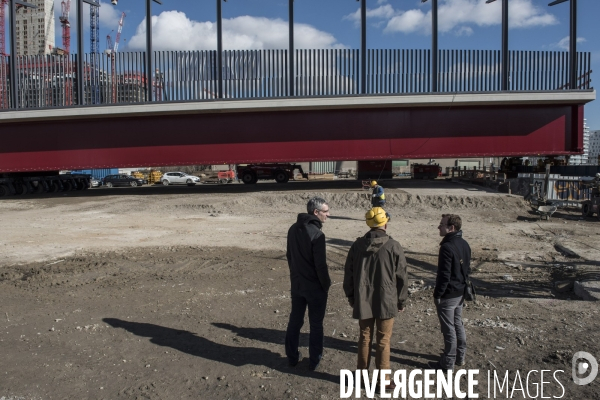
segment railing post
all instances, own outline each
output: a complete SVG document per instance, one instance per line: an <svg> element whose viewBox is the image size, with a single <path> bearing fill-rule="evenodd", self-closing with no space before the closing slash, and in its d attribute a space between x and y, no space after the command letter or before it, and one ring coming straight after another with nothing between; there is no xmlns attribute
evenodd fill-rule
<svg viewBox="0 0 600 400"><path fill-rule="evenodd" d="M223 98L223 91L222 68L222 55L223 51L222 44L222 15L221 0L217 0L217 63L216 71L217 85L217 98Z"/></svg>
<svg viewBox="0 0 600 400"><path fill-rule="evenodd" d="M146 69L145 73L146 77L146 101L151 103L152 99L152 21L151 6L152 0L146 0Z"/></svg>
<svg viewBox="0 0 600 400"><path fill-rule="evenodd" d="M361 93L366 95L366 71L367 60L366 29L366 0L357 0L361 2L361 77L360 75L361 83Z"/></svg>
<svg viewBox="0 0 600 400"><path fill-rule="evenodd" d="M17 92L19 76L17 71L16 52L16 6L14 0L10 0L10 33L11 37L10 44L10 67L9 65L10 73L10 100L12 108L19 109Z"/></svg>
<svg viewBox="0 0 600 400"><path fill-rule="evenodd" d="M295 50L294 45L294 30L293 26L294 22L294 0L289 0L289 54L288 58L289 62L288 68L289 68L288 74L289 84L289 89L288 96L293 97L295 93L294 88L295 79L294 72L294 55Z"/></svg>
<svg viewBox="0 0 600 400"><path fill-rule="evenodd" d="M432 44L431 67L431 86L432 92L438 92L438 0L432 0Z"/></svg>
<svg viewBox="0 0 600 400"><path fill-rule="evenodd" d="M77 104L82 105L84 104L83 71L83 57L84 53L83 36L83 6L84 0L79 0L77 4L77 62L76 69L77 85L76 89L77 91Z"/></svg>
<svg viewBox="0 0 600 400"><path fill-rule="evenodd" d="M508 67L509 63L508 56L508 12L508 0L502 0L502 75L501 90L508 90L508 80L509 72Z"/></svg>
<svg viewBox="0 0 600 400"><path fill-rule="evenodd" d="M570 0L570 34L569 49L570 61L569 65L570 69L570 89L577 89L577 52L576 48L577 38L577 0Z"/></svg>

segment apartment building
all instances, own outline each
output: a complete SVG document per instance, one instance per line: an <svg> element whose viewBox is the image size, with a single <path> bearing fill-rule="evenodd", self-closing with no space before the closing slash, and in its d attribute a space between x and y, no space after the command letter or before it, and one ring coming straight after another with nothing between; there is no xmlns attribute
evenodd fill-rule
<svg viewBox="0 0 600 400"><path fill-rule="evenodd" d="M55 25L54 14L55 0L28 0L28 2L37 6L37 8L22 7L17 9L15 22L17 43L16 52L18 56L43 55L51 54L52 50L55 46ZM56 2L59 6L61 2Z"/></svg>
<svg viewBox="0 0 600 400"><path fill-rule="evenodd" d="M590 131L589 140L589 158L590 164L600 165L600 130Z"/></svg>
<svg viewBox="0 0 600 400"><path fill-rule="evenodd" d="M583 154L571 156L569 161L569 165L585 165L590 162L589 158L590 134L590 129L587 124L587 120L584 118L583 135Z"/></svg>

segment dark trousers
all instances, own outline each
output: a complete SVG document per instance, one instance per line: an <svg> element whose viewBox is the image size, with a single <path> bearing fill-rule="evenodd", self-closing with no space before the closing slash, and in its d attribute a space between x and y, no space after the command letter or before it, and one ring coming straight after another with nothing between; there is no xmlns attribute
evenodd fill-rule
<svg viewBox="0 0 600 400"><path fill-rule="evenodd" d="M304 323L304 318L307 306L310 327L309 348L310 366L314 367L319 364L322 356L324 336L323 322L325 314L327 301L327 292L323 291L308 292L292 293L292 307L287 329L285 344L286 354L290 362L294 363L298 361L299 354L298 352L300 331Z"/></svg>
<svg viewBox="0 0 600 400"><path fill-rule="evenodd" d="M386 201L379 198L373 198L372 201L372 206L375 207L384 207Z"/></svg>
<svg viewBox="0 0 600 400"><path fill-rule="evenodd" d="M462 297L446 299L440 299L440 303L436 305L438 317L440 322L442 332L444 339L444 352L440 360L440 363L443 369L453 369L456 360L462 361L465 357L466 347L466 335L462 319L462 311L464 302Z"/></svg>

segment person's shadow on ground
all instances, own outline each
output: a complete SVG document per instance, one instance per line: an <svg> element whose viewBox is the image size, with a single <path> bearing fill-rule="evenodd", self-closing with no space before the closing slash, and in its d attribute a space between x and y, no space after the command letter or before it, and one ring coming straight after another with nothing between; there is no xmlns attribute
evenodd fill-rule
<svg viewBox="0 0 600 400"><path fill-rule="evenodd" d="M266 328L257 328L239 327L225 323L212 323L213 326L231 331L241 337L266 343L271 343L284 346L285 331ZM400 358L393 355L393 353L408 357L416 357L423 358L435 361L440 357L427 354L423 354L397 349L391 346L391 352L390 361L415 368L420 369L427 368L427 364L418 362L407 358ZM346 340L326 336L324 339L324 347L327 349L333 349L352 353L356 358L357 350L357 342ZM300 344L309 342L309 333L300 333ZM372 362L374 362L374 349L372 349L373 353Z"/></svg>
<svg viewBox="0 0 600 400"><path fill-rule="evenodd" d="M299 366L289 368L287 359L276 352L261 348L230 346L214 342L188 331L170 328L148 323L126 321L114 318L104 318L103 321L115 328L122 328L138 336L151 338L150 342L160 346L167 347L192 355L238 367L246 365L260 365L283 373L309 377L339 384L339 376L317 371L310 371Z"/></svg>

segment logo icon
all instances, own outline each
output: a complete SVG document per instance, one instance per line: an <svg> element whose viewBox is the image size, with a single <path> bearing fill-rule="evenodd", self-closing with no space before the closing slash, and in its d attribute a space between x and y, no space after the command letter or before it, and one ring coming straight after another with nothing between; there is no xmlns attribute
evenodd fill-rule
<svg viewBox="0 0 600 400"><path fill-rule="evenodd" d="M589 353L581 351L575 353L572 359L572 375L574 383L578 385L586 385L592 382L596 377L598 373L598 365L597 360Z"/></svg>

